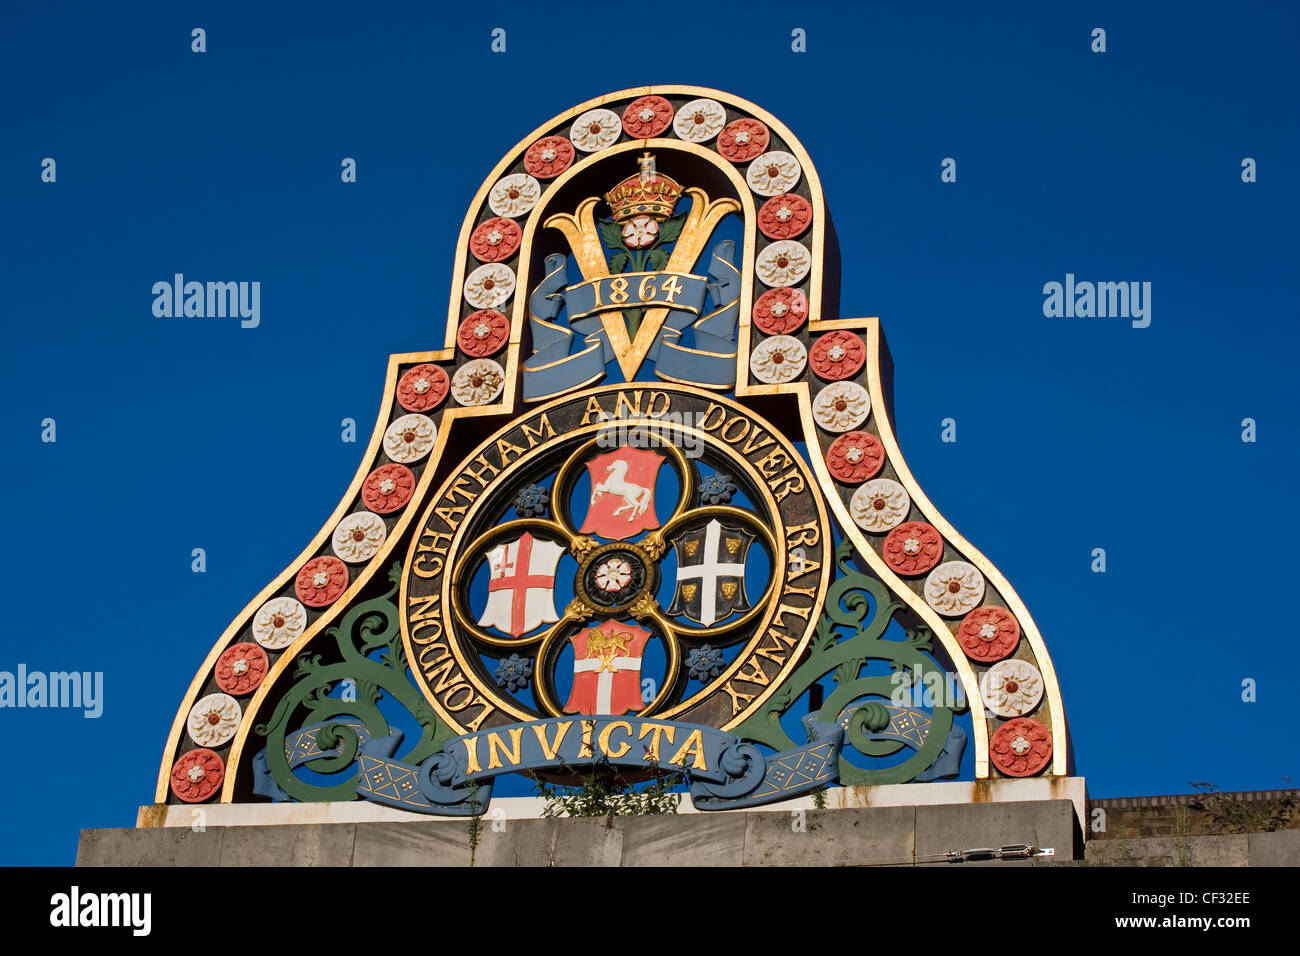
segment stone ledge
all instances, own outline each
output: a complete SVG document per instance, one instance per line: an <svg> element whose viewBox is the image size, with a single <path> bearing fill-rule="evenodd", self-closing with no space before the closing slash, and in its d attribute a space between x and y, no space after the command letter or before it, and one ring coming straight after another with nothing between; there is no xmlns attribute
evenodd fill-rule
<svg viewBox="0 0 1300 956"><path fill-rule="evenodd" d="M1081 777L1048 777L871 786L830 787L825 790L827 809L848 809L973 804L1014 804L1029 801L1070 800L1081 828L1086 830L1087 812L1086 780ZM219 827L362 823L389 823L407 826L448 820L400 810L363 800L325 803L263 802L246 804L158 805L139 807L136 827L192 828L197 822L209 829ZM497 797L491 802L491 813L508 820L541 819L546 802L537 797ZM768 813L815 809L811 795L731 812ZM693 807L689 794L683 794L678 815L702 813ZM717 820L717 812L705 814Z"/></svg>
<svg viewBox="0 0 1300 956"><path fill-rule="evenodd" d="M1127 839L1117 838L1089 841L1082 864L1092 866L1158 867L1203 866L1227 867L1300 866L1300 830L1283 830L1270 832L1213 835L1165 836Z"/></svg>
<svg viewBox="0 0 1300 956"><path fill-rule="evenodd" d="M508 866L779 866L783 865L870 866L944 864L943 851L1026 843L1053 848L1062 863L1082 854L1082 841L1073 801L1062 799L991 803L804 809L633 817L538 819L481 818L478 844L470 853L468 820L435 820L425 817L402 823L384 821L209 827L202 831L176 826L82 831L77 865L367 866L380 865ZM998 861L994 865L1049 864L1051 857L1029 861Z"/></svg>

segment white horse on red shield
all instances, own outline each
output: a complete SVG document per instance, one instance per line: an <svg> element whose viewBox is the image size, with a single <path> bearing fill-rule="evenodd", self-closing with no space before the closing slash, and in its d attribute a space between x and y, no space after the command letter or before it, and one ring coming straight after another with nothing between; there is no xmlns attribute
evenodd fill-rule
<svg viewBox="0 0 1300 956"><path fill-rule="evenodd" d="M616 517L626 510L631 512L626 520L630 522L645 513L649 506L652 496L651 489L626 481L625 477L629 467L628 460L616 459L606 467L607 475L605 480L595 485L592 491L591 504L598 502L604 494L622 497L624 504L613 510L612 517Z"/></svg>

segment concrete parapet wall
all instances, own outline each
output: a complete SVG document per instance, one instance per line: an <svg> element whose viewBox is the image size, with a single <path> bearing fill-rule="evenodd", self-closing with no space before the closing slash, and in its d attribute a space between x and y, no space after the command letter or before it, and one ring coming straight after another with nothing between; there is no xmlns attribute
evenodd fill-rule
<svg viewBox="0 0 1300 956"><path fill-rule="evenodd" d="M354 866L386 865L583 866L947 865L943 852L1024 843L1055 849L1059 861L1071 860L1082 853L1081 833L1071 799L1020 802L880 807L575 819L481 819L478 845L470 850L470 821L362 822L267 826L211 826L201 831L175 826L82 831L77 865L265 865ZM1042 865L1051 858L1005 862L997 865Z"/></svg>

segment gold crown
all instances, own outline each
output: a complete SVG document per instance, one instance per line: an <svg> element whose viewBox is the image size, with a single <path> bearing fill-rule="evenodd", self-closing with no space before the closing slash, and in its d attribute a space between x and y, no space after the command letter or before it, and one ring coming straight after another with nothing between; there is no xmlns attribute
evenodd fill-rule
<svg viewBox="0 0 1300 956"><path fill-rule="evenodd" d="M670 217L683 191L681 186L671 178L655 170L652 156L647 153L640 161L642 169L640 173L623 181L606 194L605 198L611 208L614 221L620 223L633 218L645 216L661 221Z"/></svg>

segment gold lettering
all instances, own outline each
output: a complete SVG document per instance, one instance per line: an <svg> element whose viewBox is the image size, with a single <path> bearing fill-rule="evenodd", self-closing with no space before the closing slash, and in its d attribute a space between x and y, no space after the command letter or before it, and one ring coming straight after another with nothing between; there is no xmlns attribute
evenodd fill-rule
<svg viewBox="0 0 1300 956"><path fill-rule="evenodd" d="M647 409L647 414L652 418L657 418L662 416L669 411L671 404L671 398L667 393L655 391L650 393ZM656 409L656 404L660 400L662 400L662 406Z"/></svg>
<svg viewBox="0 0 1300 956"><path fill-rule="evenodd" d="M699 422L698 427L706 431L714 431L726 421L726 412L723 406L711 402ZM717 420L713 422L713 418L715 411L717 414Z"/></svg>
<svg viewBox="0 0 1300 956"><path fill-rule="evenodd" d="M692 764L692 769L708 770L705 758L702 731L696 728L688 737L681 747L670 759L670 764L682 765L686 756L691 753L695 756Z"/></svg>
<svg viewBox="0 0 1300 956"><path fill-rule="evenodd" d="M552 761L556 759L559 748L573 721L563 721L555 725L555 734L553 742L548 743L545 734L545 724L533 724L532 728L541 746L545 759Z"/></svg>
<svg viewBox="0 0 1300 956"><path fill-rule="evenodd" d="M468 683L455 683L448 691L442 702L450 711L457 712L467 707L472 703L474 696L473 688ZM453 700L453 696L461 693L464 692L465 697L461 699Z"/></svg>
<svg viewBox="0 0 1300 956"><path fill-rule="evenodd" d="M583 730L582 735L582 745L579 751L578 757L589 757L593 756L593 752L591 748L591 739L595 724L595 721L585 719L582 723Z"/></svg>
<svg viewBox="0 0 1300 956"><path fill-rule="evenodd" d="M608 756L616 759L626 754L630 749L630 744L626 742L619 743L619 750L611 750L610 745L610 738L613 731L621 726L631 737L632 733L632 727L628 722L619 720L609 723L602 730L599 736L599 744L602 751Z"/></svg>
<svg viewBox="0 0 1300 956"><path fill-rule="evenodd" d="M498 455L504 465L509 465L513 459L511 455L516 458L523 454L526 449L515 445L503 439L499 439L497 442Z"/></svg>
<svg viewBox="0 0 1300 956"><path fill-rule="evenodd" d="M582 424L588 424L606 421L609 417L600 405L596 397L593 396L588 399L586 410L580 422Z"/></svg>
<svg viewBox="0 0 1300 956"><path fill-rule="evenodd" d="M756 694L743 694L732 688L731 682L723 686L723 690L731 697L733 709L733 716L737 714L755 698Z"/></svg>
<svg viewBox="0 0 1300 956"><path fill-rule="evenodd" d="M530 449L534 447L543 439L549 437L555 437L556 433L548 418L548 413L543 413L538 421L538 425L535 429L526 422L520 425L524 435L528 440ZM590 410L590 401L588 406Z"/></svg>
<svg viewBox="0 0 1300 956"><path fill-rule="evenodd" d="M414 595L408 595L408 620L413 623L435 618L439 615L440 594L436 593L428 598L421 598Z"/></svg>
<svg viewBox="0 0 1300 956"><path fill-rule="evenodd" d="M817 570L822 566L820 562L810 561L804 556L792 553L788 555L788 572L792 578L800 577Z"/></svg>
<svg viewBox="0 0 1300 956"><path fill-rule="evenodd" d="M753 431L743 447L742 451L747 456L773 443L774 438L756 425ZM762 438L761 442L758 440Z"/></svg>
<svg viewBox="0 0 1300 956"><path fill-rule="evenodd" d="M412 629L412 642L418 645L428 645L419 655L421 663L435 663L450 655L450 649L446 644L441 642L442 624L439 619L432 619L421 622ZM439 655L430 662L423 660L433 651L440 651ZM433 630L432 634L428 636L420 632L426 628Z"/></svg>
<svg viewBox="0 0 1300 956"><path fill-rule="evenodd" d="M478 737L465 737L464 742L467 753L467 762L466 773L480 773L482 769L479 763L477 752Z"/></svg>
<svg viewBox="0 0 1300 956"><path fill-rule="evenodd" d="M435 512L450 528L455 529L463 519L467 506L461 506L452 507L439 507L435 508Z"/></svg>
<svg viewBox="0 0 1300 956"><path fill-rule="evenodd" d="M444 500L449 500L452 494L460 495L464 500L464 504L471 504L478 496L482 489L473 489L468 486L468 478L465 474L461 474L456 479L448 490Z"/></svg>
<svg viewBox="0 0 1300 956"><path fill-rule="evenodd" d="M763 458L757 462L756 466L765 477L772 478L781 468L789 466L791 462L789 455L784 451L778 448L771 451Z"/></svg>
<svg viewBox="0 0 1300 956"><path fill-rule="evenodd" d="M635 406L629 401L625 392L620 391L617 395L616 405L614 413L614 418L619 418L624 417L622 409L626 408L628 413L627 417L641 416L641 405L642 393L639 389L633 393L635 400Z"/></svg>
<svg viewBox="0 0 1300 956"><path fill-rule="evenodd" d="M802 476L793 468L780 478L768 482L769 487L773 492L775 499L779 502L792 493L798 493L804 490L805 484Z"/></svg>
<svg viewBox="0 0 1300 956"><path fill-rule="evenodd" d="M750 425L749 421L738 416L731 419L725 425L720 432L720 436L729 443L734 444L738 442L745 437L748 433ZM731 434L734 425L741 425L740 431L736 434Z"/></svg>
<svg viewBox="0 0 1300 956"><path fill-rule="evenodd" d="M814 587L804 588L799 588L787 581L783 588L782 595L783 598L790 595L799 595L807 597L812 603L814 600Z"/></svg>
<svg viewBox="0 0 1300 956"><path fill-rule="evenodd" d="M443 633L443 624L440 618L436 618L419 622L412 627L412 642L418 645L432 645L439 641Z"/></svg>
<svg viewBox="0 0 1300 956"><path fill-rule="evenodd" d="M799 545L816 545L820 539L820 534L815 521L811 521L805 524L787 528L785 532L788 547L793 547Z"/></svg>
<svg viewBox="0 0 1300 956"><path fill-rule="evenodd" d="M521 748L523 728L517 727L508 729L511 743L509 750L496 732L489 733L488 737L489 755L488 769L503 768L503 764L499 758L498 751L512 764L519 764L521 757Z"/></svg>
<svg viewBox="0 0 1300 956"><path fill-rule="evenodd" d="M644 739L647 734L652 734L651 742L646 748L646 752L643 759L649 762L658 762L660 758L660 736L666 736L667 743L672 745L675 729L672 725L663 724L643 723L638 736L638 740Z"/></svg>
<svg viewBox="0 0 1300 956"><path fill-rule="evenodd" d="M481 454L474 460L480 467L476 469L469 464L464 465L463 473L474 478L481 486L486 487L491 478L500 473L500 467L492 464L487 460L485 455Z"/></svg>
<svg viewBox="0 0 1300 956"><path fill-rule="evenodd" d="M773 644L769 647L761 644L755 648L755 654L774 661L778 666L784 666L787 659L785 651L793 649L795 642L794 638L788 636L773 628L769 628L764 635L764 640L771 639Z"/></svg>
<svg viewBox="0 0 1300 956"><path fill-rule="evenodd" d="M737 672L735 679L744 681L764 686L769 685L770 679L765 673L757 656L753 656L747 661L745 666L752 668L752 672L746 672L742 669Z"/></svg>
<svg viewBox="0 0 1300 956"><path fill-rule="evenodd" d="M431 578L437 576L442 571L444 564L442 557L446 552L453 536L448 533L426 530L421 533L419 542L416 548L416 557L413 568L416 575L423 578ZM424 562L428 555L433 555L427 567ZM445 538L446 544L440 543ZM432 539L426 543L425 538Z"/></svg>
<svg viewBox="0 0 1300 956"><path fill-rule="evenodd" d="M445 554L453 536L449 533L426 530L420 533L420 542L417 547L417 551L433 552L439 554ZM445 544L439 544L441 539L447 539ZM424 542L423 538L431 538L430 542Z"/></svg>
<svg viewBox="0 0 1300 956"><path fill-rule="evenodd" d="M442 557L435 555L431 557L423 553L418 552L412 566L414 573L419 577L426 579L435 577L441 573L444 565ZM430 558L428 566L424 563L426 558Z"/></svg>
<svg viewBox="0 0 1300 956"><path fill-rule="evenodd" d="M472 731L477 731L483 720L496 709L490 704L480 695L476 695L472 705L480 705L482 709L476 718L466 724L467 728Z"/></svg>
<svg viewBox="0 0 1300 956"><path fill-rule="evenodd" d="M774 620L782 627L787 626L784 621L784 614L791 613L800 618L806 622L811 608L799 608L782 603L778 607Z"/></svg>
<svg viewBox="0 0 1300 956"><path fill-rule="evenodd" d="M654 281L656 277L656 273L647 273L642 279L638 286L637 294L638 302L653 301L658 291Z"/></svg>
<svg viewBox="0 0 1300 956"><path fill-rule="evenodd" d="M440 659L437 667L426 668L425 675L426 682L433 684L433 692L439 695L452 688L465 683L464 677L448 651Z"/></svg>

